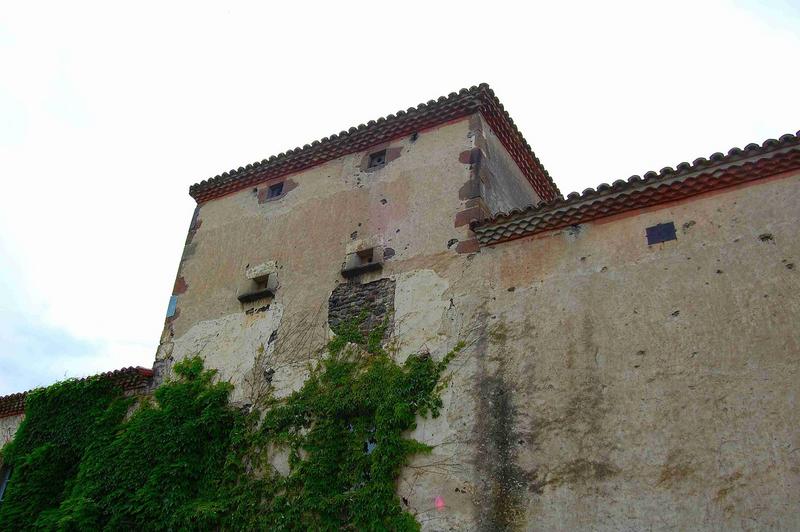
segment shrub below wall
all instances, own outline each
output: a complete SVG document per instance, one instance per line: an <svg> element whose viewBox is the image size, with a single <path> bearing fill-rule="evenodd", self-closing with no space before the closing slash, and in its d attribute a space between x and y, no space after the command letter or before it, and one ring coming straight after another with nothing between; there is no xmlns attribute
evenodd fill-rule
<svg viewBox="0 0 800 532"><path fill-rule="evenodd" d="M417 530L419 524L401 505L395 492L397 477L411 455L430 451L430 447L402 435L414 427L416 415L439 415L441 375L461 344L438 363L426 356L410 357L401 367L381 346L382 328L364 336L355 321L340 328L328 347L328 355L313 366L303 388L284 399L268 398L263 409L246 413L229 405L230 383L214 381L214 371L204 369L201 358L192 358L175 365L176 378L157 389L153 398L139 399L141 405L126 419L136 399L123 397L121 390L102 378L63 382L29 394L25 418L14 440L2 450L3 459L15 468L0 510L1 530L156 530L259 529L282 530ZM269 466L268 449L289 451L289 474L285 477Z"/></svg>

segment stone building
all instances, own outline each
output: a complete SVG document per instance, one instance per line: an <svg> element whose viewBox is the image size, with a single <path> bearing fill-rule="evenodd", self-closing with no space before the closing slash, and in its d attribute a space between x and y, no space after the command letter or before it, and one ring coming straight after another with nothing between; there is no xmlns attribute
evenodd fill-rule
<svg viewBox="0 0 800 532"><path fill-rule="evenodd" d="M398 360L423 351L438 359L464 339L469 345L454 362L440 418L421 420L412 436L435 447L432 454L416 458L399 480L398 493L426 530L469 529L800 529L800 416L797 405L800 358L800 133L764 142L563 196L491 89L481 84L195 184L189 190L197 205L188 233L154 366L156 383L167 377L174 361L198 354L235 385L234 400L252 403L265 374L279 396L301 387L308 358L329 338L331 327L366 310L371 324L388 318Z"/></svg>

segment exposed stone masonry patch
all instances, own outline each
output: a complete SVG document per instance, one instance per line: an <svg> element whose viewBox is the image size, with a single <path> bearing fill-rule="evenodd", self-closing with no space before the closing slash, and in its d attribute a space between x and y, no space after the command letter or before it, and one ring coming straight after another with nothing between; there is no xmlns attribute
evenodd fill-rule
<svg viewBox="0 0 800 532"><path fill-rule="evenodd" d="M200 214L200 207L198 204L195 208L185 242L184 249L181 258L180 264L182 264L195 253L197 247L197 243L193 241L196 234L202 223L202 221L199 216ZM179 274L180 272L180 266L179 268Z"/></svg>
<svg viewBox="0 0 800 532"><path fill-rule="evenodd" d="M173 295L179 295L185 293L188 288L188 285L185 280L184 276L180 276L176 278L173 289Z"/></svg>
<svg viewBox="0 0 800 532"><path fill-rule="evenodd" d="M328 324L334 329L341 324L359 317L363 311L367 316L361 326L363 331L368 331L382 324L384 320L388 319L387 335L392 328L392 316L394 308L395 281L391 279L380 279L369 283L361 284L354 282L341 283L333 290L328 303Z"/></svg>

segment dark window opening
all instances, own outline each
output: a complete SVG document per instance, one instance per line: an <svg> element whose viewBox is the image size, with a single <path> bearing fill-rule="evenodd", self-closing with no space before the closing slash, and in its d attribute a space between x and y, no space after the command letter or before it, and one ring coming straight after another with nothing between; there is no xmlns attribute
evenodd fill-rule
<svg viewBox="0 0 800 532"><path fill-rule="evenodd" d="M251 284L251 289L238 296L238 300L242 303L250 303L257 300L269 297L274 297L275 287L270 285L269 277L265 278L266 279L253 280ZM261 312L269 309L269 305L267 305L258 309L250 309L254 312Z"/></svg>
<svg viewBox="0 0 800 532"><path fill-rule="evenodd" d="M369 264L373 262L374 254L374 248L367 249L356 252L357 255L360 260L361 265Z"/></svg>
<svg viewBox="0 0 800 532"><path fill-rule="evenodd" d="M370 154L368 168L376 168L385 165L386 161L386 149Z"/></svg>
<svg viewBox="0 0 800 532"><path fill-rule="evenodd" d="M270 185L268 191L267 198L273 198L277 197L281 195L283 190L283 182L272 185Z"/></svg>
<svg viewBox="0 0 800 532"><path fill-rule="evenodd" d="M11 467L7 465L0 467L0 503L2 503L4 496L11 474Z"/></svg>
<svg viewBox="0 0 800 532"><path fill-rule="evenodd" d="M648 245L651 245L668 241L676 240L676 230L673 222L660 224L646 228L646 233Z"/></svg>
<svg viewBox="0 0 800 532"><path fill-rule="evenodd" d="M267 261L262 263L253 265L248 264L245 268L245 278L238 286L236 290L238 300L242 303L250 303L267 298L273 298L279 286L278 274L279 266L276 261ZM268 302L260 302L250 306L253 308L244 309L247 311L251 310L255 313L266 311L269 307Z"/></svg>
<svg viewBox="0 0 800 532"><path fill-rule="evenodd" d="M368 248L347 255L345 261L342 266L342 275L349 278L359 275L366 272L378 270L382 268L382 250L374 248Z"/></svg>

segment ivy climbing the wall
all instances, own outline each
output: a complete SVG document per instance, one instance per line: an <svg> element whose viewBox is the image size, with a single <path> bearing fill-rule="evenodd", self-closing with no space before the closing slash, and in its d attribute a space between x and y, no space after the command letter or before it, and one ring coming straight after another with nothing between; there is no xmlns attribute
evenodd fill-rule
<svg viewBox="0 0 800 532"><path fill-rule="evenodd" d="M0 506L0 530L20 530L42 528L39 524L56 512L77 473L81 460L90 444L102 433L106 433L121 420L120 409L112 407L122 391L109 380L95 377L80 381L70 380L35 390L28 394L26 402L26 414L13 440L2 448L3 463L13 467L13 475Z"/></svg>
<svg viewBox="0 0 800 532"><path fill-rule="evenodd" d="M68 381L30 394L25 419L14 441L2 450L3 459L15 469L0 511L0 530L61 530L114 529L157 530L258 529L281 530L418 530L418 523L401 505L395 492L399 471L412 455L431 451L428 446L403 435L414 426L416 416L438 416L441 405L442 372L461 347L461 343L439 363L428 356L412 356L401 366L382 348L380 327L364 335L357 321L340 326L325 355L309 368L309 375L302 388L285 398L268 397L262 408L245 412L228 403L232 385L217 381L197 357L175 364L175 379L159 387L151 400L136 402L104 380ZM269 464L275 453L288 454L289 474L282 475Z"/></svg>

